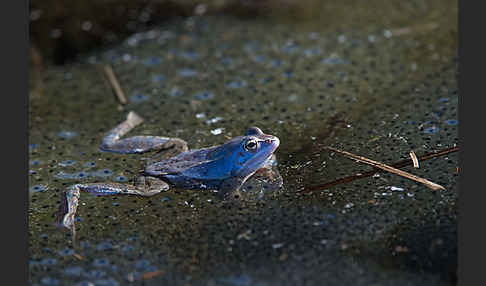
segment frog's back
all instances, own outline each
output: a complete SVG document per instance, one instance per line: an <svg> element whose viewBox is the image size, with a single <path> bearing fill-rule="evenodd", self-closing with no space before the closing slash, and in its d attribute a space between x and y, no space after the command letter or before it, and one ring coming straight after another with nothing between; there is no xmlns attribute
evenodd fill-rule
<svg viewBox="0 0 486 286"><path fill-rule="evenodd" d="M215 158L210 156L213 151L217 150L220 146L191 150L180 154L176 156L155 164L150 167L157 171L159 176L170 182L172 184L182 188L197 189L219 189L222 181L223 181L229 177L230 173L223 158L219 157Z"/></svg>
<svg viewBox="0 0 486 286"><path fill-rule="evenodd" d="M146 167L145 173L149 175L156 176L173 175L180 174L189 169L198 165L208 163L207 157L207 153L217 147L210 147L208 148L196 149L187 151L162 161L154 163Z"/></svg>

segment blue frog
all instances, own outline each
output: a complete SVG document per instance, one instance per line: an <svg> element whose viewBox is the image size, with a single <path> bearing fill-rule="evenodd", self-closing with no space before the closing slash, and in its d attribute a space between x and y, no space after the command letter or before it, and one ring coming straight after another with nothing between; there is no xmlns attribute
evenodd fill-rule
<svg viewBox="0 0 486 286"><path fill-rule="evenodd" d="M278 137L272 135L264 134L258 127L250 127L244 135L233 138L222 145L199 149L189 150L186 142L182 139L157 136L135 136L123 139L120 138L143 122L143 118L132 111L127 114L126 120L116 126L103 138L99 148L102 151L124 154L145 153L151 151L156 152L148 161L147 166L134 179L132 184L110 183L98 183L76 184L69 187L63 194L63 198L60 208L60 225L74 231L74 219L81 191L101 195L130 194L128 195L152 196L161 192L168 190L170 185L178 188L193 189L211 189L222 193L225 199L230 194L237 193L246 180L258 171L258 173L267 173L280 188L282 182L281 177L276 170L276 158L274 153L278 147L280 142ZM164 156L169 159L160 159Z"/></svg>

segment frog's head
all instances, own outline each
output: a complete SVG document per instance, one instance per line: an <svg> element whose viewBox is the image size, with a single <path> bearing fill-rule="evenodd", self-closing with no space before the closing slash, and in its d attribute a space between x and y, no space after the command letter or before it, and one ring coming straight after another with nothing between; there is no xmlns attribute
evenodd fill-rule
<svg viewBox="0 0 486 286"><path fill-rule="evenodd" d="M278 147L280 142L278 137L271 135L265 134L257 127L250 127L244 136L235 138L234 150L232 150L232 169L231 174L238 177L245 178L252 174L263 166L265 162L269 159Z"/></svg>

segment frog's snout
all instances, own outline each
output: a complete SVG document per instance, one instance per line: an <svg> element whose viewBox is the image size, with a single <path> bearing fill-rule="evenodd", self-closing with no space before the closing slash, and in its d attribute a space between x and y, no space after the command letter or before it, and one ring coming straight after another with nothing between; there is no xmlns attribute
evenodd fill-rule
<svg viewBox="0 0 486 286"><path fill-rule="evenodd" d="M264 141L265 143L272 147L272 152L276 150L278 147L280 143L280 141L278 137L272 135L268 135L268 136Z"/></svg>
<svg viewBox="0 0 486 286"><path fill-rule="evenodd" d="M280 142L279 138L274 136L273 143L275 145L275 149L276 148L279 146Z"/></svg>

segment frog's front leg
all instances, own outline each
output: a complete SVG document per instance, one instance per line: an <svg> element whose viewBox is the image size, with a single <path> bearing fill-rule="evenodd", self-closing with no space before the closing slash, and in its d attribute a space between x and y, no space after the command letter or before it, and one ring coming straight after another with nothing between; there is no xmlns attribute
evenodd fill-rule
<svg viewBox="0 0 486 286"><path fill-rule="evenodd" d="M255 198L260 199L264 194L279 190L283 184L283 179L278 170L276 156L272 155L264 164L260 169L244 178L242 177L232 177L223 181L220 187L221 194L225 200L245 200L249 199L251 200Z"/></svg>
<svg viewBox="0 0 486 286"><path fill-rule="evenodd" d="M119 139L131 130L142 123L144 119L131 110L127 116L126 120L116 126L116 127L109 131L107 135L103 138L99 148L103 151L125 154L144 153L150 151L158 151L170 149L176 149L177 152L183 152L188 150L187 144L184 140L177 138L172 138L157 136L135 136L123 139Z"/></svg>
<svg viewBox="0 0 486 286"><path fill-rule="evenodd" d="M115 183L99 183L77 184L70 186L63 195L63 198L59 210L60 225L70 229L74 234L74 218L79 202L80 192L82 191L98 195L116 195L120 194L144 196L148 197L169 189L169 185L162 180L152 177L139 176L135 181L135 185Z"/></svg>

